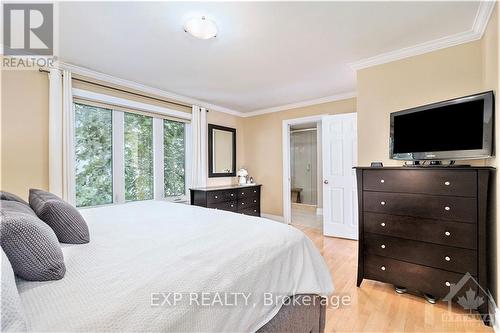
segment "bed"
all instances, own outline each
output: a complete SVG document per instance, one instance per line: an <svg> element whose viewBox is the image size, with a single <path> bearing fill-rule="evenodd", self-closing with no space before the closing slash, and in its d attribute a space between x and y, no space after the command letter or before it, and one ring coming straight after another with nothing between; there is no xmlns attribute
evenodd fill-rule
<svg viewBox="0 0 500 333"><path fill-rule="evenodd" d="M315 295L325 297L333 292L332 280L326 264L310 239L297 229L271 220L204 208L160 201L146 201L80 210L88 223L91 234L91 243L80 245L62 244L66 267L66 275L62 280L46 282L33 282L17 279L17 286L31 331L136 331L203 332L268 332L298 327L308 321L321 332L324 321L324 306L320 305L295 307L281 304L285 296ZM201 301L206 296L209 300L206 304Z"/></svg>

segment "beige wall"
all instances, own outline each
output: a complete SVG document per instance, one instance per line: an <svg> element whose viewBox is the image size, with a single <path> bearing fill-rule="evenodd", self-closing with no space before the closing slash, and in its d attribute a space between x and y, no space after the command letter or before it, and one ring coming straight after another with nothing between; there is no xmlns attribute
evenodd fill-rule
<svg viewBox="0 0 500 333"><path fill-rule="evenodd" d="M29 187L35 188L48 189L48 78L46 74L42 74L37 71L26 70L20 71L9 71L2 71L1 78L1 168L1 189L14 193L27 199Z"/></svg>
<svg viewBox="0 0 500 333"><path fill-rule="evenodd" d="M389 159L389 129L390 125L389 114L395 111L484 91L481 41L477 41L413 57L368 68L357 72L358 109L358 158L359 164L364 166L369 165L371 161L381 161L386 165L398 165L402 163ZM484 164L476 161L475 163Z"/></svg>
<svg viewBox="0 0 500 333"><path fill-rule="evenodd" d="M498 111L500 106L498 94L500 93L500 69L499 62L500 26L499 21L500 11L500 7L497 3L482 40L483 68L484 90L494 90L496 99L495 104L496 105L495 116L497 123L495 127L495 139L496 153L499 154L500 140L500 126L498 125L499 113ZM500 228L496 227L496 223L492 223L491 229L489 233L492 257L490 263L492 268L491 271L492 277L491 292L495 296L497 305L499 302L498 292L500 288L498 279L500 267L499 261L500 257L498 253L500 249L497 244L497 240L500 239ZM497 207L500 203L500 195L496 192L499 187L499 181L500 177L495 176L495 189L493 192L495 205L493 215L493 220L500 221L500 211ZM499 160L498 156L487 163L498 168Z"/></svg>
<svg viewBox="0 0 500 333"><path fill-rule="evenodd" d="M281 216L283 215L282 167L283 163L282 154L282 122L287 119L291 119L323 114L335 114L356 112L356 98L321 104L274 113L266 114L254 117L244 118L245 142L244 141L245 157L245 167L247 167L250 175L254 177L255 181L263 185L262 192L262 212L269 214Z"/></svg>

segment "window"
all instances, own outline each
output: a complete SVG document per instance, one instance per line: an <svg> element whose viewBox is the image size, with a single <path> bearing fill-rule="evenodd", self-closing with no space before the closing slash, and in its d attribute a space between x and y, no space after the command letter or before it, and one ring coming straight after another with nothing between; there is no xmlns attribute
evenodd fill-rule
<svg viewBox="0 0 500 333"><path fill-rule="evenodd" d="M125 200L130 201L153 199L153 184L154 180L153 169L153 118L141 115L130 113L124 113L124 149L125 181Z"/></svg>
<svg viewBox="0 0 500 333"><path fill-rule="evenodd" d="M142 200L159 199L177 200L180 198L185 199L187 178L187 155L189 124L178 121L163 119L159 117L101 107L101 104L79 101L74 102L75 122L74 148L75 152L75 188L76 206L82 207Z"/></svg>
<svg viewBox="0 0 500 333"><path fill-rule="evenodd" d="M163 122L164 152L164 193L166 197L182 196L186 194L185 155L186 155L185 144L185 124L180 122L165 120Z"/></svg>
<svg viewBox="0 0 500 333"><path fill-rule="evenodd" d="M76 207L99 205L113 203L112 156L112 110L74 103L75 117L75 167L76 203Z"/></svg>

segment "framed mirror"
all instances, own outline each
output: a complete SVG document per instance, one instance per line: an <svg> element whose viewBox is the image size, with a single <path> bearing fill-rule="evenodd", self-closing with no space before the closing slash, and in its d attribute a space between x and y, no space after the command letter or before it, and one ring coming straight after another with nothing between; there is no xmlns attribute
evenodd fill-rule
<svg viewBox="0 0 500 333"><path fill-rule="evenodd" d="M208 153L209 173L209 177L232 177L236 176L236 129L212 124L208 124Z"/></svg>

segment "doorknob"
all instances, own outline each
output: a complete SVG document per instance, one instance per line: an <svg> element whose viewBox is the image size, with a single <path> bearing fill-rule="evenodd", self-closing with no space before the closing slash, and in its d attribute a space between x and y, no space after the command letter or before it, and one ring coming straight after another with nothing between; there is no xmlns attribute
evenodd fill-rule
<svg viewBox="0 0 500 333"><path fill-rule="evenodd" d="M324 184L328 184L329 183L328 180L324 180Z"/></svg>

